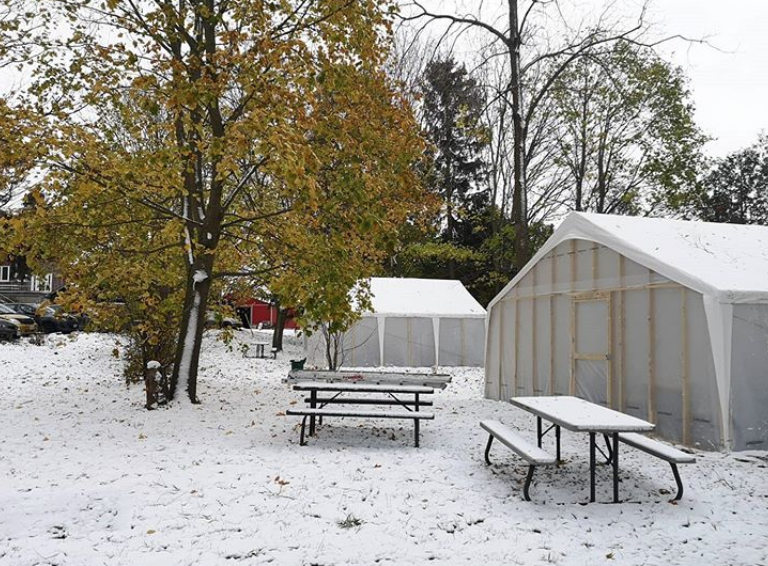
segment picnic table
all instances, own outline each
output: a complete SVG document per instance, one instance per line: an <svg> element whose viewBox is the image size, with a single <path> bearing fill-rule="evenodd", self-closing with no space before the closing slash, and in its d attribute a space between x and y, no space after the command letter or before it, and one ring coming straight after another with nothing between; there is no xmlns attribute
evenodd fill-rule
<svg viewBox="0 0 768 566"><path fill-rule="evenodd" d="M321 425L323 417L385 418L413 420L414 426L415 447L419 447L419 424L421 420L434 419L434 413L421 411L420 408L432 405L432 401L424 400L420 396L434 394L434 388L425 386L360 383L337 383L316 381L298 383L293 386L294 391L308 392L309 396L304 399L308 408L288 409L285 414L290 415L302 416L300 439L300 445L304 445L306 420L309 419L309 435L314 437L316 428L316 418ZM385 407L390 410L371 410L328 408L329 405L356 405ZM357 395L350 398L349 394Z"/></svg>
<svg viewBox="0 0 768 566"><path fill-rule="evenodd" d="M541 449L543 437L554 428L556 441L556 461L560 462L560 431L561 427L574 432L584 432L589 434L590 467L590 502L595 502L596 466L596 451L600 451L613 467L613 502L619 502L619 433L641 433L654 431L654 424L643 420L576 397L568 396L538 396L536 397L516 397L509 400L512 405L535 415L537 419L537 445ZM598 433L604 436L608 452L607 456L597 445L596 437ZM543 430L542 419L552 423L547 429Z"/></svg>
<svg viewBox="0 0 768 566"><path fill-rule="evenodd" d="M244 357L251 358L266 358L266 348L271 346L271 342L265 341L259 341L252 344L255 348L255 354L253 355L244 354ZM277 349L271 348L270 351L273 358L276 358Z"/></svg>

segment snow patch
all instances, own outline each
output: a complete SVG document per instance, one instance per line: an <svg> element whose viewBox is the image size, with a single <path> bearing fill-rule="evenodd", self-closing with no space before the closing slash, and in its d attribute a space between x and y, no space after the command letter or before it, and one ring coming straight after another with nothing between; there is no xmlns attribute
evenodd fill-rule
<svg viewBox="0 0 768 566"><path fill-rule="evenodd" d="M190 310L188 323L183 350L179 367L179 379L177 392L175 398L186 404L190 400L187 392L189 384L191 365L196 331L198 322L198 313L201 301L200 294L195 290L193 305Z"/></svg>
<svg viewBox="0 0 768 566"><path fill-rule="evenodd" d="M728 454L696 452L697 463L681 469L686 494L675 506L669 503L675 483L668 463L629 447L621 447L621 504L589 504L588 435L562 431L563 465L536 469L531 502L524 501L520 490L528 467L507 448L493 444L490 467L482 460L487 437L477 423L484 419L499 420L534 441L536 419L507 403L483 399L483 370L478 368L440 368L454 377L448 388L433 395L435 419L421 424L421 448L413 448L413 425L391 420L327 419L303 448L298 446L300 418L283 415L290 406L304 406L303 396L284 383L290 359L302 357L301 339L289 332L278 359L243 359L241 347L270 340L271 331L235 332L235 348L216 340L216 331L204 337L198 386L202 405L146 411L143 386L126 387L122 374L124 361L113 356L115 336L86 333L43 348L24 342L0 344L0 566L172 565L295 566L312 563L352 566L512 564L572 566L588 564L697 566L710 563L746 566L768 563L766 480L767 451ZM611 501L610 467L599 465L597 495L599 502ZM548 434L543 448L553 454L555 440Z"/></svg>
<svg viewBox="0 0 768 566"><path fill-rule="evenodd" d="M193 275L193 280L195 284L198 284L204 281L208 278L208 275L206 271L201 269L197 269Z"/></svg>

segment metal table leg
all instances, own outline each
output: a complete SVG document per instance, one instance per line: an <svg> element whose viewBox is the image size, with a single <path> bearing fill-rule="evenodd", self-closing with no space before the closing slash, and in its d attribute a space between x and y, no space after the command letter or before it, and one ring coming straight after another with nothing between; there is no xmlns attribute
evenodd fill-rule
<svg viewBox="0 0 768 566"><path fill-rule="evenodd" d="M490 433L485 452L485 460L488 465L492 464L489 457L490 451L494 438L495 437L491 434Z"/></svg>
<svg viewBox="0 0 768 566"><path fill-rule="evenodd" d="M612 455L613 479L613 497L614 503L619 503L619 450L618 433L614 432L612 435L613 439Z"/></svg>
<svg viewBox="0 0 768 566"><path fill-rule="evenodd" d="M606 457L606 464L611 464L613 455L612 457L613 452L611 444L611 440L609 438L608 434L603 434L603 437L608 451L608 455Z"/></svg>
<svg viewBox="0 0 768 566"><path fill-rule="evenodd" d="M310 408L314 410L317 406L317 392L314 388L310 393ZM313 414L310 418L310 425L309 436L315 436L315 420L316 418Z"/></svg>
<svg viewBox="0 0 768 566"><path fill-rule="evenodd" d="M419 419L414 419L415 441L415 445L418 449L419 445L419 429L420 423ZM414 406L415 412L419 412L419 395L417 392L415 395L415 402Z"/></svg>
<svg viewBox="0 0 768 566"><path fill-rule="evenodd" d="M542 430L542 418L539 416L537 416L537 437L538 447L541 448L542 446L542 439L543 435Z"/></svg>
<svg viewBox="0 0 768 566"><path fill-rule="evenodd" d="M559 425L556 425L555 431L556 439L556 457L558 465L561 461L561 429Z"/></svg>
<svg viewBox="0 0 768 566"><path fill-rule="evenodd" d="M595 502L595 484L596 480L595 476L596 468L595 464L596 456L595 452L596 450L596 435L593 431L589 433L590 438L589 443L590 441L590 502Z"/></svg>

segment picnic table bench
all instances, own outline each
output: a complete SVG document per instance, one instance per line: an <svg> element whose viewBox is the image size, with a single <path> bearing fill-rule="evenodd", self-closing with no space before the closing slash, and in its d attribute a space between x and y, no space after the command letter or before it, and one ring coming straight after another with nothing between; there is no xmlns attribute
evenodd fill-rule
<svg viewBox="0 0 768 566"><path fill-rule="evenodd" d="M524 488L524 497L526 501L530 501L529 490L536 466L545 465L551 465L557 463L558 459L527 440L498 421L485 420L480 423L481 427L489 433L489 437L485 452L485 459L487 464L492 465L489 456L493 440L496 439L529 463L529 467Z"/></svg>
<svg viewBox="0 0 768 566"><path fill-rule="evenodd" d="M310 396L303 400L308 404L308 408L288 409L286 415L302 416L300 438L300 445L304 445L307 420L309 419L309 436L315 436L317 418L322 425L322 417L343 417L397 419L412 420L414 424L415 447L419 446L420 420L434 420L434 413L421 411L421 407L433 405L431 401L422 400L420 396L435 393L432 387L420 386L354 383L304 382L294 385L294 390L308 392ZM337 408L332 405L354 405L361 405L390 407L399 407L404 410L368 410ZM346 394L358 394L351 398ZM330 394L319 398L319 394Z"/></svg>
<svg viewBox="0 0 768 566"><path fill-rule="evenodd" d="M678 490L676 495L673 500L677 501L682 498L684 489L677 465L680 464L695 463L695 457L691 455L666 444L642 435L634 433L623 433L619 435L619 441L644 452L657 457L668 462L671 466Z"/></svg>

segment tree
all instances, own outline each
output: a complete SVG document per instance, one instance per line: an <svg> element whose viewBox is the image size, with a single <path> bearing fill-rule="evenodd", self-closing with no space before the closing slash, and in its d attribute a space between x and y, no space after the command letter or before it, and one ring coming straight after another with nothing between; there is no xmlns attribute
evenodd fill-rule
<svg viewBox="0 0 768 566"><path fill-rule="evenodd" d="M386 53L390 5L376 0L353 2L338 0L267 3L257 0L153 0L41 0L48 11L72 23L58 50L41 60L34 96L55 118L56 157L45 189L52 200L38 227L61 226L62 217L83 240L82 254L110 271L111 246L130 250L131 264L145 282L164 269L162 281L182 290L177 347L173 365L172 391L179 387L197 401L197 371L206 309L213 283L237 276L268 286L288 304L301 305L309 320L324 320L346 308L349 289L376 264L384 249L398 238L394 228L420 206L420 191L412 170L422 147L409 109L393 92L380 69ZM95 291L99 281L83 279L81 289Z"/></svg>
<svg viewBox="0 0 768 566"><path fill-rule="evenodd" d="M40 117L14 100L12 87L6 92L2 92L11 85L7 82L0 94L0 212L14 199L20 196L29 186L29 175L44 151L44 147L36 143L34 133L40 125ZM30 7L25 5L24 0L4 0L0 5L0 69L6 82L14 76L10 67L24 62L32 58L33 50L25 37L37 27L33 12Z"/></svg>
<svg viewBox="0 0 768 566"><path fill-rule="evenodd" d="M428 185L440 198L443 207L439 219L441 238L445 243L461 247L472 231L470 218L478 210L487 206L488 195L479 184L483 181L484 165L482 159L482 152L488 134L481 121L483 108L485 103L483 93L476 81L469 77L465 67L451 58L433 60L426 65L423 84L422 121L426 136L434 149L427 178ZM448 256L448 278L456 278L454 257Z"/></svg>
<svg viewBox="0 0 768 566"><path fill-rule="evenodd" d="M564 174L567 184L557 197L559 202L574 210L624 214L649 213L660 208L673 206L697 192L699 167L702 162L701 149L706 139L694 122L693 109L682 71L659 58L653 51L618 40L606 50L578 60L562 73L551 89L557 123L559 127L557 164L565 169Z"/></svg>
<svg viewBox="0 0 768 566"><path fill-rule="evenodd" d="M756 143L744 149L732 153L726 157L717 161L703 180L704 194L694 208L693 213L703 220L713 222L768 225L768 135L762 133Z"/></svg>
<svg viewBox="0 0 768 566"><path fill-rule="evenodd" d="M469 29L479 34L485 46L478 66L493 69L487 74L496 78L490 103L497 102L500 107L495 116L501 121L494 137L496 158L491 161L493 167L509 167L509 171L492 171L492 182L505 182L502 198L511 202L507 212L515 229L515 256L519 268L532 257L533 249L529 232L531 222L536 220L532 213L532 205L546 209L546 203L552 187L562 187L562 182L548 167L553 151L550 93L557 80L577 61L620 40L650 47L672 38L646 41L645 4L634 21L612 16L612 2L594 18L587 20L577 6L567 2L531 0L506 0L502 16L495 10L480 4L475 14L460 15L429 10L421 1L411 2L412 11L405 19L447 23L446 37L458 28L460 34Z"/></svg>

